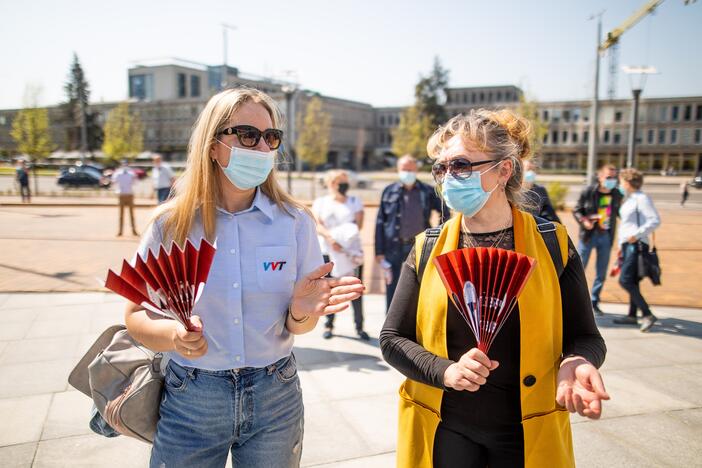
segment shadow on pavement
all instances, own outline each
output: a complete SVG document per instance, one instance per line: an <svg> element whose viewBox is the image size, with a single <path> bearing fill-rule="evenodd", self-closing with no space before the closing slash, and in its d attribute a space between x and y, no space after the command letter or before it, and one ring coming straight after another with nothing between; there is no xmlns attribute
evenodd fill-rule
<svg viewBox="0 0 702 468"><path fill-rule="evenodd" d="M379 358L373 355L326 350L315 348L298 347L296 346L292 349L298 362L303 368L308 367L322 368L323 367L342 367L347 370L355 372L376 371L388 371L389 367Z"/></svg>
<svg viewBox="0 0 702 468"><path fill-rule="evenodd" d="M674 318L659 318L655 323L648 333L655 334L659 333L672 335L685 336L702 339L702 323L698 322ZM617 324L613 323L614 316L610 315L603 317L597 317L596 322L599 328L616 328L636 330L639 326Z"/></svg>

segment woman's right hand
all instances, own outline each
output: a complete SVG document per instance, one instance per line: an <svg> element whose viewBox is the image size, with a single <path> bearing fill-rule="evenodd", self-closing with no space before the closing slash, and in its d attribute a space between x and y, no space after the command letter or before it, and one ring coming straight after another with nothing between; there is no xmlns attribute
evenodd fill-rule
<svg viewBox="0 0 702 468"><path fill-rule="evenodd" d="M176 352L188 359L195 359L204 356L208 349L208 344L202 332L203 329L202 322L199 316L193 315L190 320L195 327L197 331L189 331L180 323L176 321L172 336L172 341Z"/></svg>
<svg viewBox="0 0 702 468"><path fill-rule="evenodd" d="M460 391L465 390L475 392L485 383L490 371L495 369L499 366L499 362L490 360L487 355L477 348L472 348L460 358L458 362L451 364L444 373L444 386Z"/></svg>

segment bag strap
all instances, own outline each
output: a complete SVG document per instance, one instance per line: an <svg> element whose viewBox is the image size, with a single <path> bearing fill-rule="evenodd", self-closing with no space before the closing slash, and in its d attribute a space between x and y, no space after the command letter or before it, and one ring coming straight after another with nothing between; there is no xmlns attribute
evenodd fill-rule
<svg viewBox="0 0 702 468"><path fill-rule="evenodd" d="M425 237L421 253L419 265L418 278L421 283L421 281L426 265L430 255L436 243L441 232L441 226L434 228L429 228L425 230Z"/></svg>
<svg viewBox="0 0 702 468"><path fill-rule="evenodd" d="M558 277L560 277L564 269L563 259L562 259L559 241L556 232L556 225L552 222L538 216L533 215L536 222L537 228L549 252Z"/></svg>

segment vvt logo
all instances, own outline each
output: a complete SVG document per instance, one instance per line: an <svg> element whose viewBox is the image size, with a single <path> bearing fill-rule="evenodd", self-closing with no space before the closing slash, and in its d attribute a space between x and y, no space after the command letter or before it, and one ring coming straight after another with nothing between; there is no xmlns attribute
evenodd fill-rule
<svg viewBox="0 0 702 468"><path fill-rule="evenodd" d="M265 271L270 271L268 270L276 271L276 270L280 271L284 268L282 267L288 262L284 261L279 261L275 262L263 262L263 266Z"/></svg>

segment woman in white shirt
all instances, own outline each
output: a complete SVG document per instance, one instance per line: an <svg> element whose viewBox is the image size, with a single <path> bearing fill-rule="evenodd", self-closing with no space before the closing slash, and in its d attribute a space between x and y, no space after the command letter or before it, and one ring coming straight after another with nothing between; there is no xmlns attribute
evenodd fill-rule
<svg viewBox="0 0 702 468"><path fill-rule="evenodd" d="M329 194L315 200L312 207L312 211L316 218L320 247L326 261L334 262L333 276L354 276L361 279L363 268L363 253L361 244L360 231L363 225L363 203L358 197L347 195L350 186L348 172L341 170L330 170L325 176L325 181ZM356 330L359 337L364 340L369 340L369 336L363 329L363 318L362 299L358 298L352 302ZM326 320L323 338L328 339L332 337L334 315L328 315Z"/></svg>
<svg viewBox="0 0 702 468"><path fill-rule="evenodd" d="M636 313L638 309L642 311L643 316L640 328L642 332L648 331L657 320L651 311L639 288L640 279L638 272L639 247L647 251L650 244L649 236L660 224L660 217L650 197L641 191L643 183L643 174L635 168L628 168L620 171L620 187L627 197L619 210L621 220L618 231L618 241L622 255L622 262L619 283L629 293L630 297L629 311L627 316L614 319L614 323L637 325Z"/></svg>
<svg viewBox="0 0 702 468"><path fill-rule="evenodd" d="M188 331L177 322L153 315L131 303L124 314L129 334L152 350L164 352L169 359L157 430L151 454L151 467L224 467L230 452L233 466L256 467L298 467L300 462L304 421L301 391L292 347L294 335L312 331L320 316L345 310L351 300L358 298L364 288L357 278L326 278L333 265L323 264L312 216L304 207L284 192L276 180L275 157L282 140L281 117L275 101L258 90L240 88L223 91L210 99L196 121L190 141L186 171L177 181L173 198L160 207L159 213L142 240L138 254L143 255L163 244L191 242L198 246L202 237L215 244L217 248L206 284L191 320L197 331Z"/></svg>

